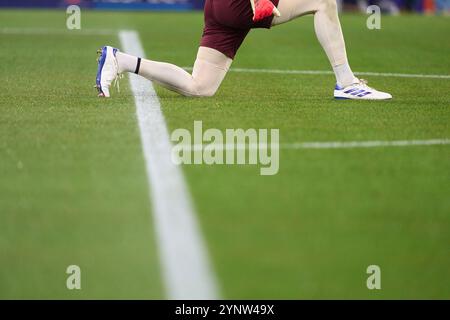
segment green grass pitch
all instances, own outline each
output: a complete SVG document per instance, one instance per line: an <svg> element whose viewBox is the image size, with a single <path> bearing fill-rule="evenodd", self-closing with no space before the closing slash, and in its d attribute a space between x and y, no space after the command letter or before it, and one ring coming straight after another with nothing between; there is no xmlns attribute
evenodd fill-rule
<svg viewBox="0 0 450 320"><path fill-rule="evenodd" d="M115 35L85 35L68 31L60 34L0 34L0 298L138 298L165 299L151 213L151 206L133 100L127 79L122 80L121 91L108 100L98 99L93 88L96 70L95 50L105 44L120 45ZM443 145L391 148L316 150L280 150L280 173L274 176L260 176L256 166L182 166L224 298L369 298L450 298L450 146ZM185 99L160 87L156 87L169 128L192 128L194 120L202 120L205 128L280 128L280 142L450 139L450 79L368 77L372 86L393 93L394 99L388 102L345 102L332 100L334 77L330 75L253 74L230 72L215 98ZM382 17L382 30L367 30L363 15L343 15L342 20L350 62L354 71L450 75L450 19L412 16ZM82 29L133 29L139 31L147 56L190 67L195 57L203 21L200 13L123 13L82 11ZM310 70L329 70L328 61L314 36L312 17L305 17L273 29L252 31L232 66L239 68ZM65 11L20 11L0 10L0 28L47 28L65 30ZM65 268L75 263L82 268L82 290L67 291ZM382 272L382 290L368 290L366 286L366 267L373 264L380 265Z"/></svg>

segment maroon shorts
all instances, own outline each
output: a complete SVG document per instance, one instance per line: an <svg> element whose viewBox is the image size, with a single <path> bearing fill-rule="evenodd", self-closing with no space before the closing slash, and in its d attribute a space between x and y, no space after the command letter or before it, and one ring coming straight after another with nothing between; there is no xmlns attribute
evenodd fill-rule
<svg viewBox="0 0 450 320"><path fill-rule="evenodd" d="M205 25L200 45L218 50L230 58L233 59L238 49L249 32L253 28L270 28L274 16L264 18L266 19L254 23L252 19L253 13L249 0L206 0L204 10L204 15ZM270 0L277 7L279 0Z"/></svg>

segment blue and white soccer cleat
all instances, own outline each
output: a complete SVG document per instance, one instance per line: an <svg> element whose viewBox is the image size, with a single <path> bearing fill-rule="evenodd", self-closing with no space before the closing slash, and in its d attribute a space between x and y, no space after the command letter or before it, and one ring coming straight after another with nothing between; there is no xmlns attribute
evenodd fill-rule
<svg viewBox="0 0 450 320"><path fill-rule="evenodd" d="M105 46L100 49L97 52L99 56L97 60L98 62L98 69L96 79L96 87L98 91L98 97L110 97L110 87L113 81L116 80L119 75L118 70L118 65L116 57L116 53L118 49L108 46Z"/></svg>
<svg viewBox="0 0 450 320"><path fill-rule="evenodd" d="M378 91L368 86L366 81L362 79L358 79L358 82L342 88L337 85L336 86L334 91L334 95L335 99L345 99L366 100L385 100L392 99L392 96L388 93Z"/></svg>

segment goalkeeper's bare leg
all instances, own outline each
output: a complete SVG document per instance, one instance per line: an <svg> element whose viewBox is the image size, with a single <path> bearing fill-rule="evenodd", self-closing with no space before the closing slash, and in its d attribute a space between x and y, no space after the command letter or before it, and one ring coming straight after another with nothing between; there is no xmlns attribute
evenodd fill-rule
<svg viewBox="0 0 450 320"><path fill-rule="evenodd" d="M336 76L337 82L334 92L334 97L338 99L372 99L379 100L392 98L389 94L381 92L367 86L365 82L358 79L354 76L348 64L344 41L337 11L335 0L280 0L278 8L281 13L280 17L269 17L257 22L253 21L253 12L248 0L239 0L232 2L228 0L207 0L205 7L205 29L195 63L191 74L172 64L143 59L123 53L113 47L102 47L97 78L97 86L100 96L109 97L109 88L113 80L119 73L128 72L134 72L160 84L165 87L186 96L200 97L211 96L215 94L227 72L239 47L245 38L250 29L259 27L268 28L272 25L276 25L289 21L306 14L315 14L314 23L317 36L331 63ZM271 0L274 4L278 4L278 0Z"/></svg>
<svg viewBox="0 0 450 320"><path fill-rule="evenodd" d="M181 68L172 64L144 59L123 53L116 49L111 47L103 47L99 65L99 71L97 77L97 88L99 92L99 96L110 97L109 87L118 74L129 72L135 73L155 82L170 90L186 96L197 97L209 97L215 94L226 74L233 60L222 53L214 49L206 47L200 47L197 54L193 69L192 74ZM106 72L100 70L102 65L104 70L106 65L109 65L112 71ZM107 63L101 63L103 58Z"/></svg>

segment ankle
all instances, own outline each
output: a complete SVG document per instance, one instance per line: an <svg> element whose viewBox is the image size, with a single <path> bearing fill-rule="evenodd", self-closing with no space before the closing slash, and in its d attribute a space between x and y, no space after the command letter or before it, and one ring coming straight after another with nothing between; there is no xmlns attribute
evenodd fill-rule
<svg viewBox="0 0 450 320"><path fill-rule="evenodd" d="M338 65L333 67L334 72L336 77L337 84L341 87L345 87L357 82L357 78L354 75L348 63L343 63L345 64Z"/></svg>

